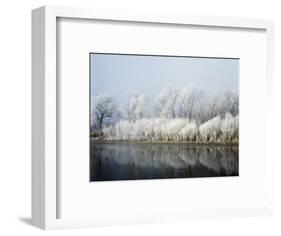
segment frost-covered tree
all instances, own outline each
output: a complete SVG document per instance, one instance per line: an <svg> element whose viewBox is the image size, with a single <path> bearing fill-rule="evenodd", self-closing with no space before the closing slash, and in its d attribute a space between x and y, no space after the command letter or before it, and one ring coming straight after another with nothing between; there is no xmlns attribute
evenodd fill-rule
<svg viewBox="0 0 281 236"><path fill-rule="evenodd" d="M227 92L226 91L222 97L222 104L221 111L223 114L224 115L227 113L229 113L234 116L238 115L239 111L239 97L237 93L228 91Z"/></svg>
<svg viewBox="0 0 281 236"><path fill-rule="evenodd" d="M133 122L126 120L121 120L112 125L104 127L102 131L106 140L138 141L169 141L176 142L180 141L185 142L190 142L217 143L238 143L238 116L234 117L228 113L223 120L218 116L198 126L195 122L188 119L178 118L173 119L159 118L153 118L149 119L145 118L137 120Z"/></svg>
<svg viewBox="0 0 281 236"><path fill-rule="evenodd" d="M179 116L184 118L193 119L196 111L196 103L198 103L202 95L200 91L194 88L186 88L182 89L179 95L178 103L179 105Z"/></svg>
<svg viewBox="0 0 281 236"><path fill-rule="evenodd" d="M234 141L238 141L239 120L238 117L238 116L233 117L230 113L227 113L225 116L225 117L221 124L222 140L222 141L227 142Z"/></svg>
<svg viewBox="0 0 281 236"><path fill-rule="evenodd" d="M212 119L217 116L220 115L220 111L221 107L220 102L220 96L213 94L212 94L204 97L204 100L202 104L203 105L203 109L201 111L202 122L205 122Z"/></svg>
<svg viewBox="0 0 281 236"><path fill-rule="evenodd" d="M187 122L184 127L183 127L179 133L180 139L180 141L194 141L196 140L197 132L197 125L193 122L187 123L189 122Z"/></svg>
<svg viewBox="0 0 281 236"><path fill-rule="evenodd" d="M94 97L92 104L92 119L91 132L96 137L108 140L139 141L170 141L175 142L180 141L184 142L223 143L239 143L239 97L237 93L231 92L226 92L223 94L209 94L194 88L184 88L178 89L168 88L161 91L155 100L155 113L151 117L147 115L146 107L146 101L144 95L136 94L132 94L128 95L126 100L120 105L117 113L112 99L109 95L105 94Z"/></svg>
<svg viewBox="0 0 281 236"><path fill-rule="evenodd" d="M221 120L222 119L218 116L217 116L212 119L202 124L199 129L200 133L201 136L204 142L215 142L217 141L219 136L220 136Z"/></svg>
<svg viewBox="0 0 281 236"><path fill-rule="evenodd" d="M145 113L145 99L144 95L136 94L130 94L129 96L128 94L127 100L125 103L121 104L120 111L121 117L127 120L131 121L135 121L144 117Z"/></svg>
<svg viewBox="0 0 281 236"><path fill-rule="evenodd" d="M93 98L92 114L93 118L93 125L97 127L98 130L101 130L103 128L104 120L107 118L112 118L114 113L115 105L114 107L114 102L112 98L112 97L107 94L101 94Z"/></svg>
<svg viewBox="0 0 281 236"><path fill-rule="evenodd" d="M155 107L156 115L161 118L176 118L176 103L178 96L178 89L168 88L163 90L162 90L156 99L156 103Z"/></svg>

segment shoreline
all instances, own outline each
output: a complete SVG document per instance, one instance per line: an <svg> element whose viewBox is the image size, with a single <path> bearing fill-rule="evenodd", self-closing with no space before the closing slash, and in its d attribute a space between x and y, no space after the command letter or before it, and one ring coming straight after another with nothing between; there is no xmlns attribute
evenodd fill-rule
<svg viewBox="0 0 281 236"><path fill-rule="evenodd" d="M90 138L90 142L92 142L104 144L126 144L130 145L139 144L166 144L173 145L171 144L184 145L192 145L213 146L235 146L239 146L239 142L226 142L228 143L222 142L207 142L209 143L201 142L193 142L181 141L177 142L173 141L126 141L118 140L114 141L110 140L102 140L94 138Z"/></svg>

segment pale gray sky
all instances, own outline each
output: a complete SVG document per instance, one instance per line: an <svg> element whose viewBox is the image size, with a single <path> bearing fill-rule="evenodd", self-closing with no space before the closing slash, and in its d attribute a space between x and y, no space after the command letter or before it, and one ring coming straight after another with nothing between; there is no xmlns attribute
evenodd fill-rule
<svg viewBox="0 0 281 236"><path fill-rule="evenodd" d="M227 90L238 92L239 82L239 59L207 58L185 57L142 56L132 55L99 54L91 54L91 60L90 64L91 68L91 96L95 96L102 93L107 93L111 95L118 104L128 93L137 93L144 94L150 100L155 98L163 88L171 87L176 88L180 88L192 86L210 93L221 93Z"/></svg>

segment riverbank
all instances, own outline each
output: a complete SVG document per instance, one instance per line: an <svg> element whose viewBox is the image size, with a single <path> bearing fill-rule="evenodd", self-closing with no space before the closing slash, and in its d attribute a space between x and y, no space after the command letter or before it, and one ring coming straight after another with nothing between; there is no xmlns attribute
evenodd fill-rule
<svg viewBox="0 0 281 236"><path fill-rule="evenodd" d="M179 142L171 141L143 141L121 140L108 140L93 138L91 137L90 139L92 143L93 142L105 144L159 144L184 145L206 145L204 146L211 145L209 146L217 145L234 146L238 146L239 144L239 142L199 142L193 141L195 142L189 141L177 141Z"/></svg>

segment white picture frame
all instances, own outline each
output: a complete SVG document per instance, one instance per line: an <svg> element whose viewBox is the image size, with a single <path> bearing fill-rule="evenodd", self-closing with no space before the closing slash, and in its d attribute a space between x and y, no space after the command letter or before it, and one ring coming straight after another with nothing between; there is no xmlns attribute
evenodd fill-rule
<svg viewBox="0 0 281 236"><path fill-rule="evenodd" d="M186 25L220 28L249 29L264 30L266 35L266 102L268 111L265 123L270 121L273 85L273 39L274 29L273 22L269 20L233 18L221 17L189 16L132 12L115 12L82 8L60 7L46 6L33 10L32 15L32 224L43 229L50 229L80 227L88 227L112 224L122 224L144 222L155 222L168 220L173 220L173 216L159 217L159 221L147 218L147 220L133 220L128 216L128 220L122 220L114 222L110 221L95 222L92 218L70 219L57 218L59 200L58 195L61 187L58 181L58 167L60 164L57 158L58 151L57 130L57 114L60 108L57 104L58 91L57 86L57 18L65 18L103 20L123 22L128 21L134 23L140 22L148 24L164 24L185 26ZM268 186L266 190L270 199L267 203L255 208L237 208L230 211L204 212L193 214L187 214L183 213L181 219L187 219L225 217L232 217L273 214L272 163L272 157L266 154L266 182Z"/></svg>

